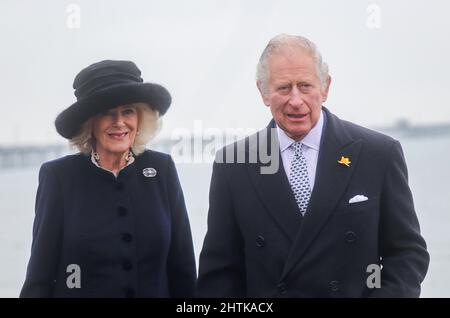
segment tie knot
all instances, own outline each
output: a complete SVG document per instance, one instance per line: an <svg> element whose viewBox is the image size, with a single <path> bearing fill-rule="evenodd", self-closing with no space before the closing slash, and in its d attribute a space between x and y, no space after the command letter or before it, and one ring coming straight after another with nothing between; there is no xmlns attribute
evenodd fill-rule
<svg viewBox="0 0 450 318"><path fill-rule="evenodd" d="M298 141L296 143L295 141L292 145L293 148L295 153L295 156L299 156L302 155L302 143Z"/></svg>

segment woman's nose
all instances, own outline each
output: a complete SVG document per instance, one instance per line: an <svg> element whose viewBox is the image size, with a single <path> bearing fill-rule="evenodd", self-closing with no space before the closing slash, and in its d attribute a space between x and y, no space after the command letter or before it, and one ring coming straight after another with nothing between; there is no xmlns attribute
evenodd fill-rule
<svg viewBox="0 0 450 318"><path fill-rule="evenodd" d="M123 116L119 114L120 115L115 116L114 119L114 124L117 126L123 126L124 124L124 118Z"/></svg>

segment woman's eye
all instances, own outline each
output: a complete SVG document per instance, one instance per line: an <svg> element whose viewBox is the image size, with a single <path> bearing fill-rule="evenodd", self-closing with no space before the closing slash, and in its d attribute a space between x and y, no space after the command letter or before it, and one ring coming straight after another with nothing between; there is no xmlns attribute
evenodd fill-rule
<svg viewBox="0 0 450 318"><path fill-rule="evenodd" d="M113 115L112 114L111 111L106 110L104 111L103 111L99 114L104 117L109 116Z"/></svg>
<svg viewBox="0 0 450 318"><path fill-rule="evenodd" d="M135 110L132 108L128 108L130 109L125 109L123 112L124 115L130 115L135 113Z"/></svg>

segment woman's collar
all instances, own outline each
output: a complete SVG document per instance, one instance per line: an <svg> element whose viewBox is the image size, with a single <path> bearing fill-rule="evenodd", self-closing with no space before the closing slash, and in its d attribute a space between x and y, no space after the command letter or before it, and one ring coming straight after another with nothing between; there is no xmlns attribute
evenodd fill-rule
<svg viewBox="0 0 450 318"><path fill-rule="evenodd" d="M119 172L126 167L130 165L135 161L135 157L132 151L130 149L126 156L125 158L126 162L126 165L119 170L120 171L116 174L111 171L100 166L99 163L100 157L96 151L92 150L91 153L91 160L94 165L104 170L108 171L112 173L117 177Z"/></svg>

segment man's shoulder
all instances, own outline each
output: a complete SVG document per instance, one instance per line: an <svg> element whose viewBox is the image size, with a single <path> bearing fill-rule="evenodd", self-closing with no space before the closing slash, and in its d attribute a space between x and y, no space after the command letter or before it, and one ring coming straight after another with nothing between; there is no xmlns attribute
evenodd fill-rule
<svg viewBox="0 0 450 318"><path fill-rule="evenodd" d="M221 163L247 163L255 160L250 160L256 156L257 160L261 154L261 149L266 149L266 155L269 150L270 152L270 140L268 137L268 129L267 127L257 132L235 141L224 146L216 152L216 156L215 161Z"/></svg>
<svg viewBox="0 0 450 318"><path fill-rule="evenodd" d="M388 145L392 145L396 140L392 137L375 130L367 128L353 122L348 121L340 118L326 109L325 111L327 116L327 125L332 125L331 131L335 134L342 135L342 140L360 140L364 141L365 145L371 147L379 148L380 147L384 148Z"/></svg>
<svg viewBox="0 0 450 318"><path fill-rule="evenodd" d="M380 132L360 125L346 120L341 120L342 125L346 128L350 135L355 139L362 139L366 141L377 143L387 143L385 142L391 143L396 140L392 137Z"/></svg>
<svg viewBox="0 0 450 318"><path fill-rule="evenodd" d="M376 131L349 121L338 119L339 121L338 128L334 130L334 134L342 134L346 136L340 138L342 145L346 145L350 142L363 142L363 152L370 157L378 157L380 156L388 158L393 148L396 145L401 148L400 143L395 139L378 131Z"/></svg>

